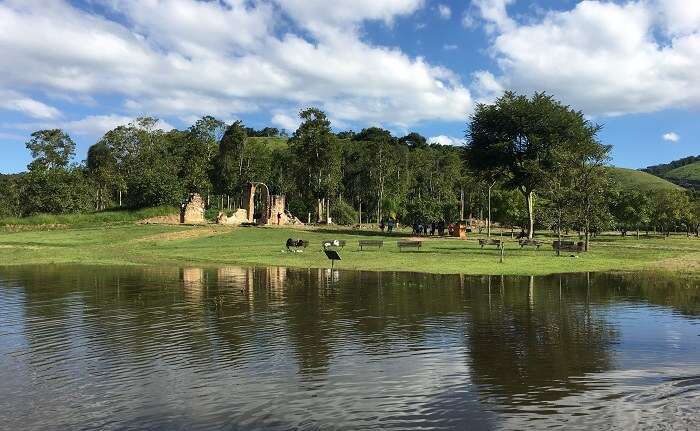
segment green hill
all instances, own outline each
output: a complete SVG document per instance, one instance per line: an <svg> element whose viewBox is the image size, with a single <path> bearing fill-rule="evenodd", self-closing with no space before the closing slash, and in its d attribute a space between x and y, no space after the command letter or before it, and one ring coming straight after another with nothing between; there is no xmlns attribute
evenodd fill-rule
<svg viewBox="0 0 700 431"><path fill-rule="evenodd" d="M646 172L630 169L615 167L609 167L608 171L611 177L622 185L623 188L644 191L667 190L681 190L683 188L671 182Z"/></svg>
<svg viewBox="0 0 700 431"><path fill-rule="evenodd" d="M667 172L665 176L670 179L676 180L679 182L687 182L691 183L700 184L700 160L691 164L685 165Z"/></svg>
<svg viewBox="0 0 700 431"><path fill-rule="evenodd" d="M249 137L248 139L264 143L267 147L271 149L271 150L282 149L287 147L287 142L288 138L284 137Z"/></svg>

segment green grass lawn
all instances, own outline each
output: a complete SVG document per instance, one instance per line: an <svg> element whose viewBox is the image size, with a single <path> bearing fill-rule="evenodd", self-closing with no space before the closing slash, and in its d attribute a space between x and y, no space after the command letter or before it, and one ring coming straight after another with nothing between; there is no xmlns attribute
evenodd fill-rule
<svg viewBox="0 0 700 431"><path fill-rule="evenodd" d="M501 253L495 247L480 248L474 235L467 240L441 238L426 240L420 251L412 249L400 252L395 244L400 237L390 237L372 232L339 229L326 231L308 229L205 226L180 226L120 224L95 227L37 231L0 232L0 264L10 265L54 263L117 264L234 265L265 265L303 267L328 267L329 263L321 250L321 241L328 239L345 239L348 245L340 251L343 260L336 267L350 269L429 272L439 273L539 275L564 272L653 269L700 275L700 239L676 236L669 239L604 236L593 240L590 251L577 257L565 256L557 257L548 242L538 250L533 248L520 249L516 242L506 236L505 263L499 263ZM310 240L310 247L301 253L285 253L284 243L288 237ZM384 248L359 251L358 239L384 239Z"/></svg>

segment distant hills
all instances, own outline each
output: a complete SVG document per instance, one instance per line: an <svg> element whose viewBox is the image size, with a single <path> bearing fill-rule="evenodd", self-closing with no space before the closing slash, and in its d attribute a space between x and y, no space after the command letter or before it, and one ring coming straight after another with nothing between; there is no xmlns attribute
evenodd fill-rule
<svg viewBox="0 0 700 431"><path fill-rule="evenodd" d="M623 188L636 190L644 192L648 192L660 190L679 190L683 188L665 179L643 171L616 167L608 167L608 171L611 177L619 183Z"/></svg>
<svg viewBox="0 0 700 431"><path fill-rule="evenodd" d="M691 156L679 159L666 164L661 164L647 167L641 170L672 182L685 188L692 188L696 190L700 190L700 155L696 156Z"/></svg>

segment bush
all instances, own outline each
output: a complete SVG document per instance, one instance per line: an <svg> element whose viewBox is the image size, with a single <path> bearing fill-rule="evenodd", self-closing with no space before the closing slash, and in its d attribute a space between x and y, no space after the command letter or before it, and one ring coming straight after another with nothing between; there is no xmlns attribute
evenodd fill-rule
<svg viewBox="0 0 700 431"><path fill-rule="evenodd" d="M352 206L343 200L338 200L333 204L331 206L331 217L336 224L343 225L350 225L356 223L358 219L357 213Z"/></svg>

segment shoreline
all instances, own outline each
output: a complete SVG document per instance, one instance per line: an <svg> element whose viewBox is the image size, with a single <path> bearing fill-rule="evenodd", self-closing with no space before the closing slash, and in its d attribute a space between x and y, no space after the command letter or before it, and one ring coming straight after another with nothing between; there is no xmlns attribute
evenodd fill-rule
<svg viewBox="0 0 700 431"><path fill-rule="evenodd" d="M340 270L351 270L439 274L536 276L568 273L650 271L665 272L684 277L700 277L700 239L676 236L669 239L602 236L591 241L591 251L582 253L578 257L556 256L551 248L551 237L539 236L544 243L540 249L526 247L522 249L507 235L495 237L505 240L505 262L499 264L500 250L494 247L479 248L477 239L486 235L470 235L466 241L454 238L417 238L404 233L388 236L380 232L354 230L345 228L283 227L226 227L214 225L188 226L177 225L131 224L63 228L52 230L0 231L0 266L44 264L138 265L219 266L271 266L297 268L330 268L329 264L321 249L321 240L343 239L348 243L340 252L342 259L335 267ZM308 239L312 245L301 253L284 253L284 243L288 237ZM422 239L423 245L420 250L398 251L396 242L407 239ZM383 248L358 251L358 241L363 239L383 240Z"/></svg>

